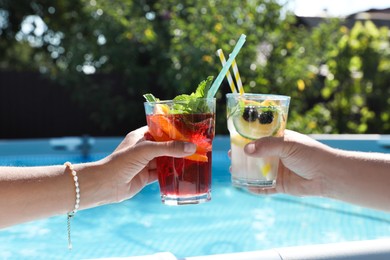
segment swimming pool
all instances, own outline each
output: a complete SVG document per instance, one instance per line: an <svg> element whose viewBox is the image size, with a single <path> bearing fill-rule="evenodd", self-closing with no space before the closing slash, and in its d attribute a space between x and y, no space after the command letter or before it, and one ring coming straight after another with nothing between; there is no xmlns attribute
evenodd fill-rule
<svg viewBox="0 0 390 260"><path fill-rule="evenodd" d="M157 183L150 185L132 199L122 203L81 211L75 217L72 224L73 251L68 252L67 245L66 216L59 216L15 226L0 231L0 259L76 259L148 255L160 252L170 252L177 257L185 257L269 249L279 247L305 245L384 238L390 238L390 214L363 208L328 199L318 198L297 198L285 195L278 195L263 197L252 195L230 186L229 162L227 151L229 145L227 137L216 137L213 148L213 185L211 202L199 205L175 206L161 205ZM65 161L79 162L99 159L116 146L120 139L112 139L104 149L100 148L97 139L91 154L82 156L78 152L67 149L57 149L50 153L40 150L38 155L34 155L36 149L30 153L28 146L20 144L23 150L12 150L9 146L0 146L0 165L28 165L61 164ZM315 136L322 141L343 148L389 152L385 146L369 146L385 139L371 137L362 140L354 138L341 140L330 137ZM21 151L28 154L21 155Z"/></svg>

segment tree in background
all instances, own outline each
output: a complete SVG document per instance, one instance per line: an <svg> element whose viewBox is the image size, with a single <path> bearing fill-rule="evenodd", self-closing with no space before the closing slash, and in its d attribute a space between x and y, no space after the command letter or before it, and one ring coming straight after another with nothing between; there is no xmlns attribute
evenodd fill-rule
<svg viewBox="0 0 390 260"><path fill-rule="evenodd" d="M390 66L389 29L384 27L379 29L369 20L364 23L358 21L351 30L337 23L323 24L313 30L308 41L303 44L307 49L311 48L309 52L309 61L296 84L298 91L291 92L302 96L305 102L298 104L300 109L291 111L292 116L290 127L306 133L381 133L385 134L390 132L390 114L389 110L390 102Z"/></svg>
<svg viewBox="0 0 390 260"><path fill-rule="evenodd" d="M195 1L151 0L137 1L129 0L103 1L93 0L63 1L19 1L1 0L0 8L0 69L37 70L70 90L80 106L89 112L91 118L104 130L120 127L124 128L123 134L132 128L145 124L142 94L150 92L163 99L170 98L178 94L192 92L200 81L211 75L217 76L221 66L215 52L221 47L226 54L231 52L240 34L247 34L247 41L236 59L247 92L275 93L290 95L292 99L288 127L306 133L385 133L390 131L388 108L389 102L389 37L386 29L379 29L369 23L357 25L351 30L341 26L339 20L329 20L312 30L295 26L295 17L285 11L277 1L268 0L240 1L205 0ZM218 94L217 133L227 133L225 115L224 94L230 90L225 81Z"/></svg>

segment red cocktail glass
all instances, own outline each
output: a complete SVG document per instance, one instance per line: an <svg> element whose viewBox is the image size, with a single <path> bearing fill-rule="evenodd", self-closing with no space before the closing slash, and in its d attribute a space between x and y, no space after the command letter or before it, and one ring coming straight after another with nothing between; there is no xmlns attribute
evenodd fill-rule
<svg viewBox="0 0 390 260"><path fill-rule="evenodd" d="M144 103L148 127L149 131L146 135L146 139L160 142L174 140L191 142L197 144L197 150L193 155L182 158L177 158L166 156L156 158L157 169L162 202L169 205L196 204L211 200L211 179L212 157L212 143L215 133L215 98L205 99L204 97L201 111L184 112L176 109L178 105L181 106L186 106L186 102L171 100L167 101L149 102Z"/></svg>

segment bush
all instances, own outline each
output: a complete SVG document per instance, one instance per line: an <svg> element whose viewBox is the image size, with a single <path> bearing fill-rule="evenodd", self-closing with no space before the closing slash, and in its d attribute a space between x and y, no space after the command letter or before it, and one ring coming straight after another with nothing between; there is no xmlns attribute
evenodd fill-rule
<svg viewBox="0 0 390 260"><path fill-rule="evenodd" d="M388 29L378 29L371 22L356 24L351 31L341 25L341 21L331 19L312 30L297 26L293 15L283 12L283 6L274 0L236 1L211 0L187 1L160 0L138 1L129 0L111 1L78 0L69 2L64 0L31 2L15 1L3 1L2 16L10 19L0 30L1 69L38 70L71 91L80 106L89 112L90 118L98 124L103 133L120 125L128 125L120 134L145 124L142 94L150 92L165 100L179 94L192 92L200 81L211 75L216 76L221 68L219 60L215 53L220 47L226 54L231 52L240 34L247 34L247 41L236 59L246 92L277 93L292 96L288 127L306 133L388 133L390 128L388 108L390 104L389 85L390 62ZM218 92L217 123L217 134L227 134L224 94L230 91L225 81ZM43 32L36 30L18 30L27 15L41 18L45 25Z"/></svg>

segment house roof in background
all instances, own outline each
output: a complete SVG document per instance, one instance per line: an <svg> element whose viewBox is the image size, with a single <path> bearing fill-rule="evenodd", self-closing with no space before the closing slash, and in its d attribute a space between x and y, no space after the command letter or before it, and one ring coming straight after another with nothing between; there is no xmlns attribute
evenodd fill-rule
<svg viewBox="0 0 390 260"><path fill-rule="evenodd" d="M346 18L361 18L368 19L368 18L381 20L390 20L390 6L389 8L381 9L371 9L361 12L354 13L347 16Z"/></svg>
<svg viewBox="0 0 390 260"><path fill-rule="evenodd" d="M364 11L351 14L341 19L345 19L345 25L350 28L353 26L356 21L365 21L370 20L378 27L386 26L390 28L390 7L383 9L371 9ZM299 25L303 25L311 28L319 25L324 19L331 18L327 16L315 17L300 16L296 16L298 20L297 22Z"/></svg>

